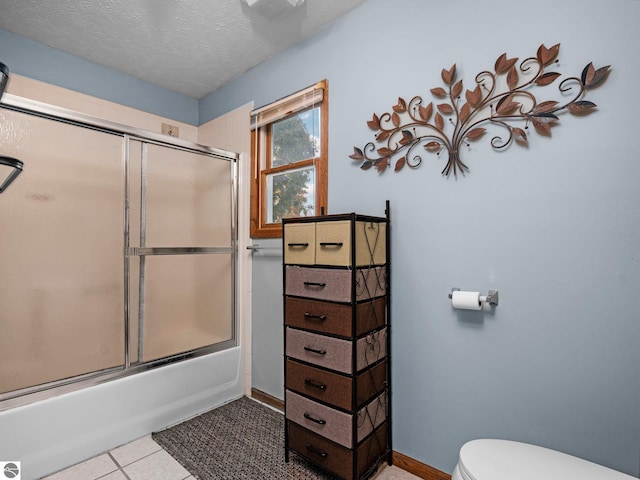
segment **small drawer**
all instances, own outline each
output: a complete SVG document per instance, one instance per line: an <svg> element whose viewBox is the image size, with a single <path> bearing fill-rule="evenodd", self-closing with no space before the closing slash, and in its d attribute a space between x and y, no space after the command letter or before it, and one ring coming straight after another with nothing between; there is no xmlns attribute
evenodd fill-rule
<svg viewBox="0 0 640 480"><path fill-rule="evenodd" d="M328 470L347 480L354 480L352 464L353 458L357 454L357 477L359 477L387 451L388 445L388 433L387 424L383 424L379 429L355 450L350 450L335 443L290 421L287 421L287 428L289 448L306 458Z"/></svg>
<svg viewBox="0 0 640 480"><path fill-rule="evenodd" d="M346 337L352 337L352 306L302 298L286 297L284 308L285 325L297 327L322 333L326 333ZM386 299L382 297L370 302L360 303L355 306L356 324L356 337L361 335L368 331L383 327L386 323Z"/></svg>
<svg viewBox="0 0 640 480"><path fill-rule="evenodd" d="M384 390L386 383L386 360L369 370L364 370L355 377L356 405L352 405L352 392L353 382L351 377L344 376L287 359L286 364L286 370L285 387L307 396L345 410L353 410L359 407Z"/></svg>
<svg viewBox="0 0 640 480"><path fill-rule="evenodd" d="M325 222L317 222L316 227L316 264L320 265L351 266L351 221L327 221Z"/></svg>
<svg viewBox="0 0 640 480"><path fill-rule="evenodd" d="M284 264L298 264L311 265L315 263L315 223L303 223L295 224L285 224L284 228L283 249Z"/></svg>
<svg viewBox="0 0 640 480"><path fill-rule="evenodd" d="M343 270L333 269L310 268L291 266L285 267L286 285L285 295L291 295L340 302L351 302L351 271L346 269Z"/></svg>
<svg viewBox="0 0 640 480"><path fill-rule="evenodd" d="M352 373L352 341L344 340L308 332L286 326L286 355L302 361L340 372L345 373ZM356 366L359 371L385 358L386 354L386 328L375 332L370 333L356 341Z"/></svg>
<svg viewBox="0 0 640 480"><path fill-rule="evenodd" d="M352 342L344 340L303 331L288 327L286 329L286 355L310 363L344 373L351 373L351 360Z"/></svg>
<svg viewBox="0 0 640 480"><path fill-rule="evenodd" d="M287 390L285 394L286 406L286 418L347 448L351 448L353 436L352 427L352 415L341 412L308 399L291 391Z"/></svg>
<svg viewBox="0 0 640 480"><path fill-rule="evenodd" d="M352 424L352 416L306 398L291 391L287 390L285 394L286 398L286 418L347 448L352 448L354 436ZM381 394L357 412L357 419L355 437L358 443L368 436L376 428L386 420L387 405L386 394Z"/></svg>
<svg viewBox="0 0 640 480"><path fill-rule="evenodd" d="M285 271L286 286L285 293L287 295L311 298L323 300L347 303L352 301L351 279L353 270L345 269L331 269L310 267L286 266ZM386 292L386 267L376 267L355 270L355 301L361 301L376 297L384 296Z"/></svg>
<svg viewBox="0 0 640 480"><path fill-rule="evenodd" d="M341 375L317 368L302 364L287 358L286 367L285 387L305 395L332 405L345 410L351 410L352 388L353 383L351 377Z"/></svg>

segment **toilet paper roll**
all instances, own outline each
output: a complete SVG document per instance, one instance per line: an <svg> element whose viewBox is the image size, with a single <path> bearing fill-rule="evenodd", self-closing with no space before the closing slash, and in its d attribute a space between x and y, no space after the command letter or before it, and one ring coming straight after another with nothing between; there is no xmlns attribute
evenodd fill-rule
<svg viewBox="0 0 640 480"><path fill-rule="evenodd" d="M482 303L480 299L480 292L462 291L453 291L451 301L454 308L470 310L480 310L482 307Z"/></svg>

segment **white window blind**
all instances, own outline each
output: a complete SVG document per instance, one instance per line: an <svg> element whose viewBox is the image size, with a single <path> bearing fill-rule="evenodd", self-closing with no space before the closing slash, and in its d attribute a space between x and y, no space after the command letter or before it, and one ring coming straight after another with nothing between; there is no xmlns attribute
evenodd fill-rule
<svg viewBox="0 0 640 480"><path fill-rule="evenodd" d="M252 112L252 129L256 129L281 119L292 114L321 103L324 95L324 81L319 83L265 106L257 109Z"/></svg>

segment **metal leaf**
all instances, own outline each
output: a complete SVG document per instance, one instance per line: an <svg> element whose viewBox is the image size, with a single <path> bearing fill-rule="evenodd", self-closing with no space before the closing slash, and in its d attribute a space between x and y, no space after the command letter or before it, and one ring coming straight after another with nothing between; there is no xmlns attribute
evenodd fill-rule
<svg viewBox="0 0 640 480"><path fill-rule="evenodd" d="M375 162L375 165L379 173L383 173L387 168L389 164L389 160L388 158L384 158Z"/></svg>
<svg viewBox="0 0 640 480"><path fill-rule="evenodd" d="M354 160L359 161L363 160L364 156L363 152L360 148L354 147L354 153L348 157Z"/></svg>
<svg viewBox="0 0 640 480"><path fill-rule="evenodd" d="M503 53L497 60L495 64L495 68L496 74L503 74L510 70L514 66L518 59L516 58L508 59L506 53Z"/></svg>
<svg viewBox="0 0 640 480"><path fill-rule="evenodd" d="M454 110L453 109L451 105L446 103L442 103L444 104L438 104L437 107L438 111L442 113L443 114L448 115L452 114Z"/></svg>
<svg viewBox="0 0 640 480"><path fill-rule="evenodd" d="M511 130L513 137L517 144L521 145L522 146L527 146L528 142L526 133L523 129L516 127L512 127Z"/></svg>
<svg viewBox="0 0 640 480"><path fill-rule="evenodd" d="M541 63L543 67L548 65L552 63L556 58L559 52L560 45L559 43L548 49L543 43L538 49L537 54L537 60Z"/></svg>
<svg viewBox="0 0 640 480"><path fill-rule="evenodd" d="M372 167L373 163L373 162L368 160L364 162L363 162L360 168L364 170L368 170L369 169Z"/></svg>
<svg viewBox="0 0 640 480"><path fill-rule="evenodd" d="M560 76L561 76L561 74L556 72L549 72L542 75L535 80L535 83L539 86L543 86L551 84L554 80Z"/></svg>
<svg viewBox="0 0 640 480"><path fill-rule="evenodd" d="M441 77L444 83L448 85L451 83L451 73L447 70L443 68L441 72Z"/></svg>
<svg viewBox="0 0 640 480"><path fill-rule="evenodd" d="M466 103L461 107L459 116L461 124L462 123L463 123L469 118L470 114L470 103Z"/></svg>
<svg viewBox="0 0 640 480"><path fill-rule="evenodd" d="M577 101L568 105L567 108L569 112L575 115L582 115L590 113L598 106L594 103L589 101L582 100L584 101Z"/></svg>
<svg viewBox="0 0 640 480"><path fill-rule="evenodd" d="M435 88L433 88L430 90L433 95L439 98L443 98L447 95L445 90L443 89L445 88L437 87Z"/></svg>
<svg viewBox="0 0 640 480"><path fill-rule="evenodd" d="M480 138L485 134L486 130L486 129L482 127L478 127L473 129L469 131L465 137L467 140L472 141L476 140Z"/></svg>
<svg viewBox="0 0 640 480"><path fill-rule="evenodd" d="M435 124L437 129L442 130L443 130L444 126L444 120L441 114L440 113L436 113L435 118Z"/></svg>
<svg viewBox="0 0 640 480"><path fill-rule="evenodd" d="M398 127L400 124L400 119L399 115L395 112L394 112L391 117L392 122L395 127Z"/></svg>
<svg viewBox="0 0 640 480"><path fill-rule="evenodd" d="M442 79L445 84L450 85L455 81L456 68L456 64L454 64L451 68L450 70L443 69L441 73L441 75Z"/></svg>
<svg viewBox="0 0 640 480"><path fill-rule="evenodd" d="M401 157L401 158L397 160L395 164L394 171L397 172L399 171L405 166L406 162L406 157Z"/></svg>
<svg viewBox="0 0 640 480"><path fill-rule="evenodd" d="M390 136L391 132L392 131L387 130L383 130L376 135L376 140L379 141L383 141L385 140Z"/></svg>
<svg viewBox="0 0 640 480"><path fill-rule="evenodd" d="M595 71L591 79L585 86L588 89L592 89L598 86L604 82L607 78L610 70L610 66L606 66L600 68Z"/></svg>
<svg viewBox="0 0 640 480"><path fill-rule="evenodd" d="M551 136L551 127L549 122L542 122L538 121L535 119L533 119L532 122L535 128L538 133L544 136Z"/></svg>
<svg viewBox="0 0 640 480"><path fill-rule="evenodd" d="M393 108L394 111L398 113L402 113L406 111L406 103L404 99L400 97L398 99L398 103Z"/></svg>
<svg viewBox="0 0 640 480"><path fill-rule="evenodd" d="M518 73L516 68L514 67L513 67L508 71L507 76L507 86L508 84L510 90L514 90L517 86L518 82Z"/></svg>
<svg viewBox="0 0 640 480"><path fill-rule="evenodd" d="M547 112L552 110L558 105L558 101L545 101L535 106L533 110L533 113L542 113Z"/></svg>
<svg viewBox="0 0 640 480"><path fill-rule="evenodd" d="M462 91L463 85L463 81L461 80L456 83L452 89L451 94L452 98L455 98L459 97Z"/></svg>
<svg viewBox="0 0 640 480"><path fill-rule="evenodd" d="M498 103L496 107L496 112L501 115L507 115L511 113L515 110L520 106L519 102L512 101L513 95L509 95L502 98Z"/></svg>
<svg viewBox="0 0 640 480"><path fill-rule="evenodd" d="M419 109L419 113L421 118L426 122L428 122L432 114L433 110L433 103L429 103L426 107L420 106Z"/></svg>
<svg viewBox="0 0 640 480"><path fill-rule="evenodd" d="M595 74L595 69L591 61L590 63L585 66L583 70L581 75L581 79L582 83L586 86L593 78Z"/></svg>
<svg viewBox="0 0 640 480"><path fill-rule="evenodd" d="M424 145L424 148L428 151L433 153L438 152L439 152L441 148L441 144L440 143L435 141L431 141Z"/></svg>
<svg viewBox="0 0 640 480"><path fill-rule="evenodd" d="M477 85L475 89L473 91L467 90L465 95L467 100L472 107L477 107L480 103L482 99L482 92L480 88L480 85Z"/></svg>
<svg viewBox="0 0 640 480"><path fill-rule="evenodd" d="M378 116L377 116L374 112L372 120L368 121L367 124L372 130L376 130L380 129L380 121Z"/></svg>
<svg viewBox="0 0 640 480"><path fill-rule="evenodd" d="M410 143L414 138L413 134L408 130L403 130L402 132L403 138L398 142L402 145L404 145Z"/></svg>
<svg viewBox="0 0 640 480"><path fill-rule="evenodd" d="M377 152L381 157L388 156L392 155L394 152L390 149L386 147L382 147L382 148L377 149Z"/></svg>

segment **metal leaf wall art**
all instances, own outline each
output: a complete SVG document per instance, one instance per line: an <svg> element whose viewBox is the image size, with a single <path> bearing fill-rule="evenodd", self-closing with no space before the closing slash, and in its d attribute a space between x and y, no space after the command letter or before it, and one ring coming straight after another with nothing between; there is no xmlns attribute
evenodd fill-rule
<svg viewBox="0 0 640 480"><path fill-rule="evenodd" d="M486 126L496 127L504 132L492 137L490 143L495 150L502 150L514 143L527 148L529 126L532 125L538 134L551 137L551 128L558 124L560 114L567 111L574 115L584 115L594 111L596 104L584 99L586 92L602 84L608 77L610 66L595 68L591 62L584 67L580 77L574 76L560 80L561 73L545 70L557 62L560 44L548 48L543 44L538 48L536 56L525 59L518 64L518 58L509 58L505 52L495 62L494 72L484 70L475 76L475 87L465 90L461 79L457 79L456 64L440 73L445 87L431 88L431 94L437 99L426 104L419 95L407 102L401 97L391 111L374 115L367 125L376 132L375 141L369 142L362 148L354 147L354 153L349 156L365 170L373 168L382 173L393 163L396 172L406 167L417 168L422 162L423 150L440 155L446 152L447 162L441 173L445 176L463 174L470 170L460 157L460 148L480 139L487 133ZM546 87L556 82L562 101L552 100L539 101L532 91L537 87Z"/></svg>

